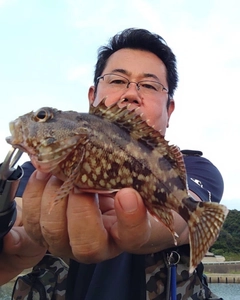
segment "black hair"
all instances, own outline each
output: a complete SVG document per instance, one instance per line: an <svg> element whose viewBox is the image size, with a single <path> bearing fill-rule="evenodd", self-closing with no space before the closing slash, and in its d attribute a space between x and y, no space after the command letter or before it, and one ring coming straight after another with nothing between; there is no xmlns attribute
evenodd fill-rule
<svg viewBox="0 0 240 300"><path fill-rule="evenodd" d="M162 37L156 34L144 29L128 28L112 37L109 41L107 45L99 48L98 53L98 59L95 67L94 80L94 84L97 88L98 81L97 77L101 76L103 71L106 66L109 57L115 52L121 49L126 48L143 50L151 52L161 59L166 67L167 73L167 78L169 99L173 97L175 89L177 88L178 78L176 63L176 58L172 51L168 46L165 41Z"/></svg>

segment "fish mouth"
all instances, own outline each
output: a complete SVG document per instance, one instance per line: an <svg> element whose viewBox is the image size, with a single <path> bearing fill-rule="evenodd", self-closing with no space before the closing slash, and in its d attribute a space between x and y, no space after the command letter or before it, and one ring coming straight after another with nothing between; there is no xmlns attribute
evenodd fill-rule
<svg viewBox="0 0 240 300"><path fill-rule="evenodd" d="M5 139L7 143L11 145L13 148L17 148L24 152L30 153L28 154L30 155L34 155L35 153L35 151L29 149L26 144L23 135L23 131L22 126L17 126L17 125L14 121L9 123L9 127L10 133L11 135L6 137Z"/></svg>
<svg viewBox="0 0 240 300"><path fill-rule="evenodd" d="M17 148L26 153L27 153L31 161L35 168L43 172L47 173L53 170L57 164L58 160L57 162L53 161L51 162L46 159L45 160L39 158L39 154L34 148L27 144L27 143L24 138L22 128L16 127L15 124L10 124L10 131L12 135L5 138L6 142L12 146L13 148Z"/></svg>
<svg viewBox="0 0 240 300"><path fill-rule="evenodd" d="M22 128L16 128L14 122L10 122L9 124L9 128L11 136L6 137L6 139L7 143L11 144L13 147L17 147L22 146L23 137L22 132Z"/></svg>
<svg viewBox="0 0 240 300"><path fill-rule="evenodd" d="M13 142L13 140L12 136L7 136L9 137L5 137L7 138L5 139L7 143L11 145L13 148L17 148L24 152L26 152L26 148L22 146L24 145Z"/></svg>

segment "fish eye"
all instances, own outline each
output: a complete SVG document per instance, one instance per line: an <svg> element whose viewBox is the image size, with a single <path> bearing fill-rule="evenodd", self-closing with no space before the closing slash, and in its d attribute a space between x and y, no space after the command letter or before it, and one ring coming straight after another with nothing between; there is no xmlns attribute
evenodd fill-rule
<svg viewBox="0 0 240 300"><path fill-rule="evenodd" d="M47 120L52 118L52 113L51 113L44 109L40 109L36 112L35 112L34 116L34 120L37 122L46 122Z"/></svg>

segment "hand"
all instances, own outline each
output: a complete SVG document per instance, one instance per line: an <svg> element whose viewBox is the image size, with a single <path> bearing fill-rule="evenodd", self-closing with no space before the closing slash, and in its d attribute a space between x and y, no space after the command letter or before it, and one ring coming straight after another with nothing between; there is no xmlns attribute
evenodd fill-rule
<svg viewBox="0 0 240 300"><path fill-rule="evenodd" d="M25 191L23 198L23 222L26 230L33 240L47 247L51 253L60 256L66 256L81 262L88 263L98 262L115 257L124 251L135 253L149 253L158 251L167 247L173 246L173 240L171 235L162 223L157 221L149 215L139 194L134 190L129 188L125 188L119 191L114 198L109 196L97 195L81 192L76 188L66 199L59 202L55 205L49 215L49 209L56 196L57 192L63 183L55 177L35 171L31 177Z"/></svg>
<svg viewBox="0 0 240 300"><path fill-rule="evenodd" d="M12 228L10 232L4 237L4 245L2 253L0 255L0 285L4 284L16 276L24 270L33 266L40 261L46 252L46 248L40 246L31 240L23 227L16 227L18 226Z"/></svg>

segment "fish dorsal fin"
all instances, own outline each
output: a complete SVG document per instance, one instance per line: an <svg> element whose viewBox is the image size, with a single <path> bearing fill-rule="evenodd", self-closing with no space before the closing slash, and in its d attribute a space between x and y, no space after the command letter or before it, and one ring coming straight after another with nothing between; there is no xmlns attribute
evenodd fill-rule
<svg viewBox="0 0 240 300"><path fill-rule="evenodd" d="M89 113L98 116L111 122L128 132L131 137L136 140L145 144L152 149L155 149L160 155L165 157L173 165L178 168L180 177L185 181L186 173L185 166L182 153L178 147L174 145L170 145L165 139L161 132L157 130L153 127L149 125L147 120L144 119L144 115L140 113L139 108L131 109L131 104L120 107L124 103L124 99L121 100L107 107L105 103L106 99L105 97L96 107L91 104Z"/></svg>
<svg viewBox="0 0 240 300"><path fill-rule="evenodd" d="M179 176L181 177L184 182L185 185L186 183L186 169L183 157L183 155L180 150L178 146L174 145L170 145L172 146L169 146L169 154L168 154L171 158L171 159L175 161L177 167L179 172Z"/></svg>
<svg viewBox="0 0 240 300"><path fill-rule="evenodd" d="M122 107L118 105L124 103L124 99L121 100L107 107L105 104L106 97L95 107L90 105L90 114L93 114L109 121L115 124L129 133L133 139L138 140L143 140L150 145L157 147L159 143L167 143L162 134L153 127L148 124L147 120L144 120L144 115L140 113L139 108L130 109L131 104L126 105Z"/></svg>

